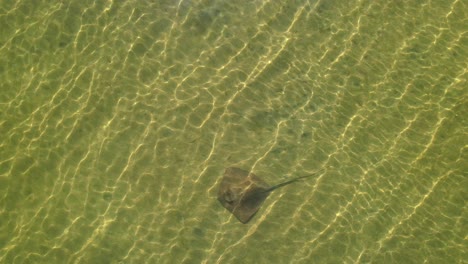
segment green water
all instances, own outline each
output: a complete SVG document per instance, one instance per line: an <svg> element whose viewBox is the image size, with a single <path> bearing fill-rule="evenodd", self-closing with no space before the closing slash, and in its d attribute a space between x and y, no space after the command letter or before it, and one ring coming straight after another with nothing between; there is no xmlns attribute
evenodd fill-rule
<svg viewBox="0 0 468 264"><path fill-rule="evenodd" d="M467 3L463 1L325 1L180 1L23 1L1 1L0 12L0 263L467 263L468 259L467 174L468 52ZM271 184L326 168L320 175L273 191L250 223L242 225L219 204L215 195L225 168L231 166L251 170Z"/></svg>

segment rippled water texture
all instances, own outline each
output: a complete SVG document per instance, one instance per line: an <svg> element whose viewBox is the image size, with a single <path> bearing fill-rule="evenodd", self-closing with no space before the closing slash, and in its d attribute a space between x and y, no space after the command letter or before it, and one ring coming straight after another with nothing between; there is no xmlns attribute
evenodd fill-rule
<svg viewBox="0 0 468 264"><path fill-rule="evenodd" d="M0 3L0 263L438 263L461 263L467 260L467 171L468 55L467 2L458 0L412 1L229 1L225 0L99 1L2 1ZM273 191L252 220L246 226L240 223L215 199L225 167L236 167L252 171L271 185L325 168L323 173Z"/></svg>

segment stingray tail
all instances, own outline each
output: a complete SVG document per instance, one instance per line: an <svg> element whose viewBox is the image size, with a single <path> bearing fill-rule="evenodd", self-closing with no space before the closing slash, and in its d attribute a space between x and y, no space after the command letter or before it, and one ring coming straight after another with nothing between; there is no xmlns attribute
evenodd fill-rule
<svg viewBox="0 0 468 264"><path fill-rule="evenodd" d="M276 189L292 183L304 178L307 178L315 175L323 171L324 171L324 169L320 169L322 170L316 171L316 172L309 175L303 176L298 177L287 181L276 185L272 186L263 192L270 192Z"/></svg>

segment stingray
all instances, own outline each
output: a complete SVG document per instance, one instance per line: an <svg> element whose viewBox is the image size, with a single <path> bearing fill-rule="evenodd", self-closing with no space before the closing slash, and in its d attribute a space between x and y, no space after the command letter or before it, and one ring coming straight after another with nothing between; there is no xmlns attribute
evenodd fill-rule
<svg viewBox="0 0 468 264"><path fill-rule="evenodd" d="M278 188L297 181L303 178L309 177L315 174L295 178L273 186L271 186L254 174L238 168L232 167L226 169L219 188L218 195L218 199L222 205L224 207L229 211L241 222L245 224L250 221L259 209L261 205L268 196L270 192Z"/></svg>

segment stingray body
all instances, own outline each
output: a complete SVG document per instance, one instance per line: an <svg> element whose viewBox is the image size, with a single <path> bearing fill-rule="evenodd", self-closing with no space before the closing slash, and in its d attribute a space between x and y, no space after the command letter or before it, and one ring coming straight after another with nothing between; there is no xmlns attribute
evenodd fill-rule
<svg viewBox="0 0 468 264"><path fill-rule="evenodd" d="M270 186L264 181L252 173L235 167L226 168L218 193L218 199L222 205L224 207L228 210L241 222L245 224L252 218L259 209L261 205L268 196L270 192L275 189L294 182L302 178L308 177L312 175L299 177L273 186Z"/></svg>

